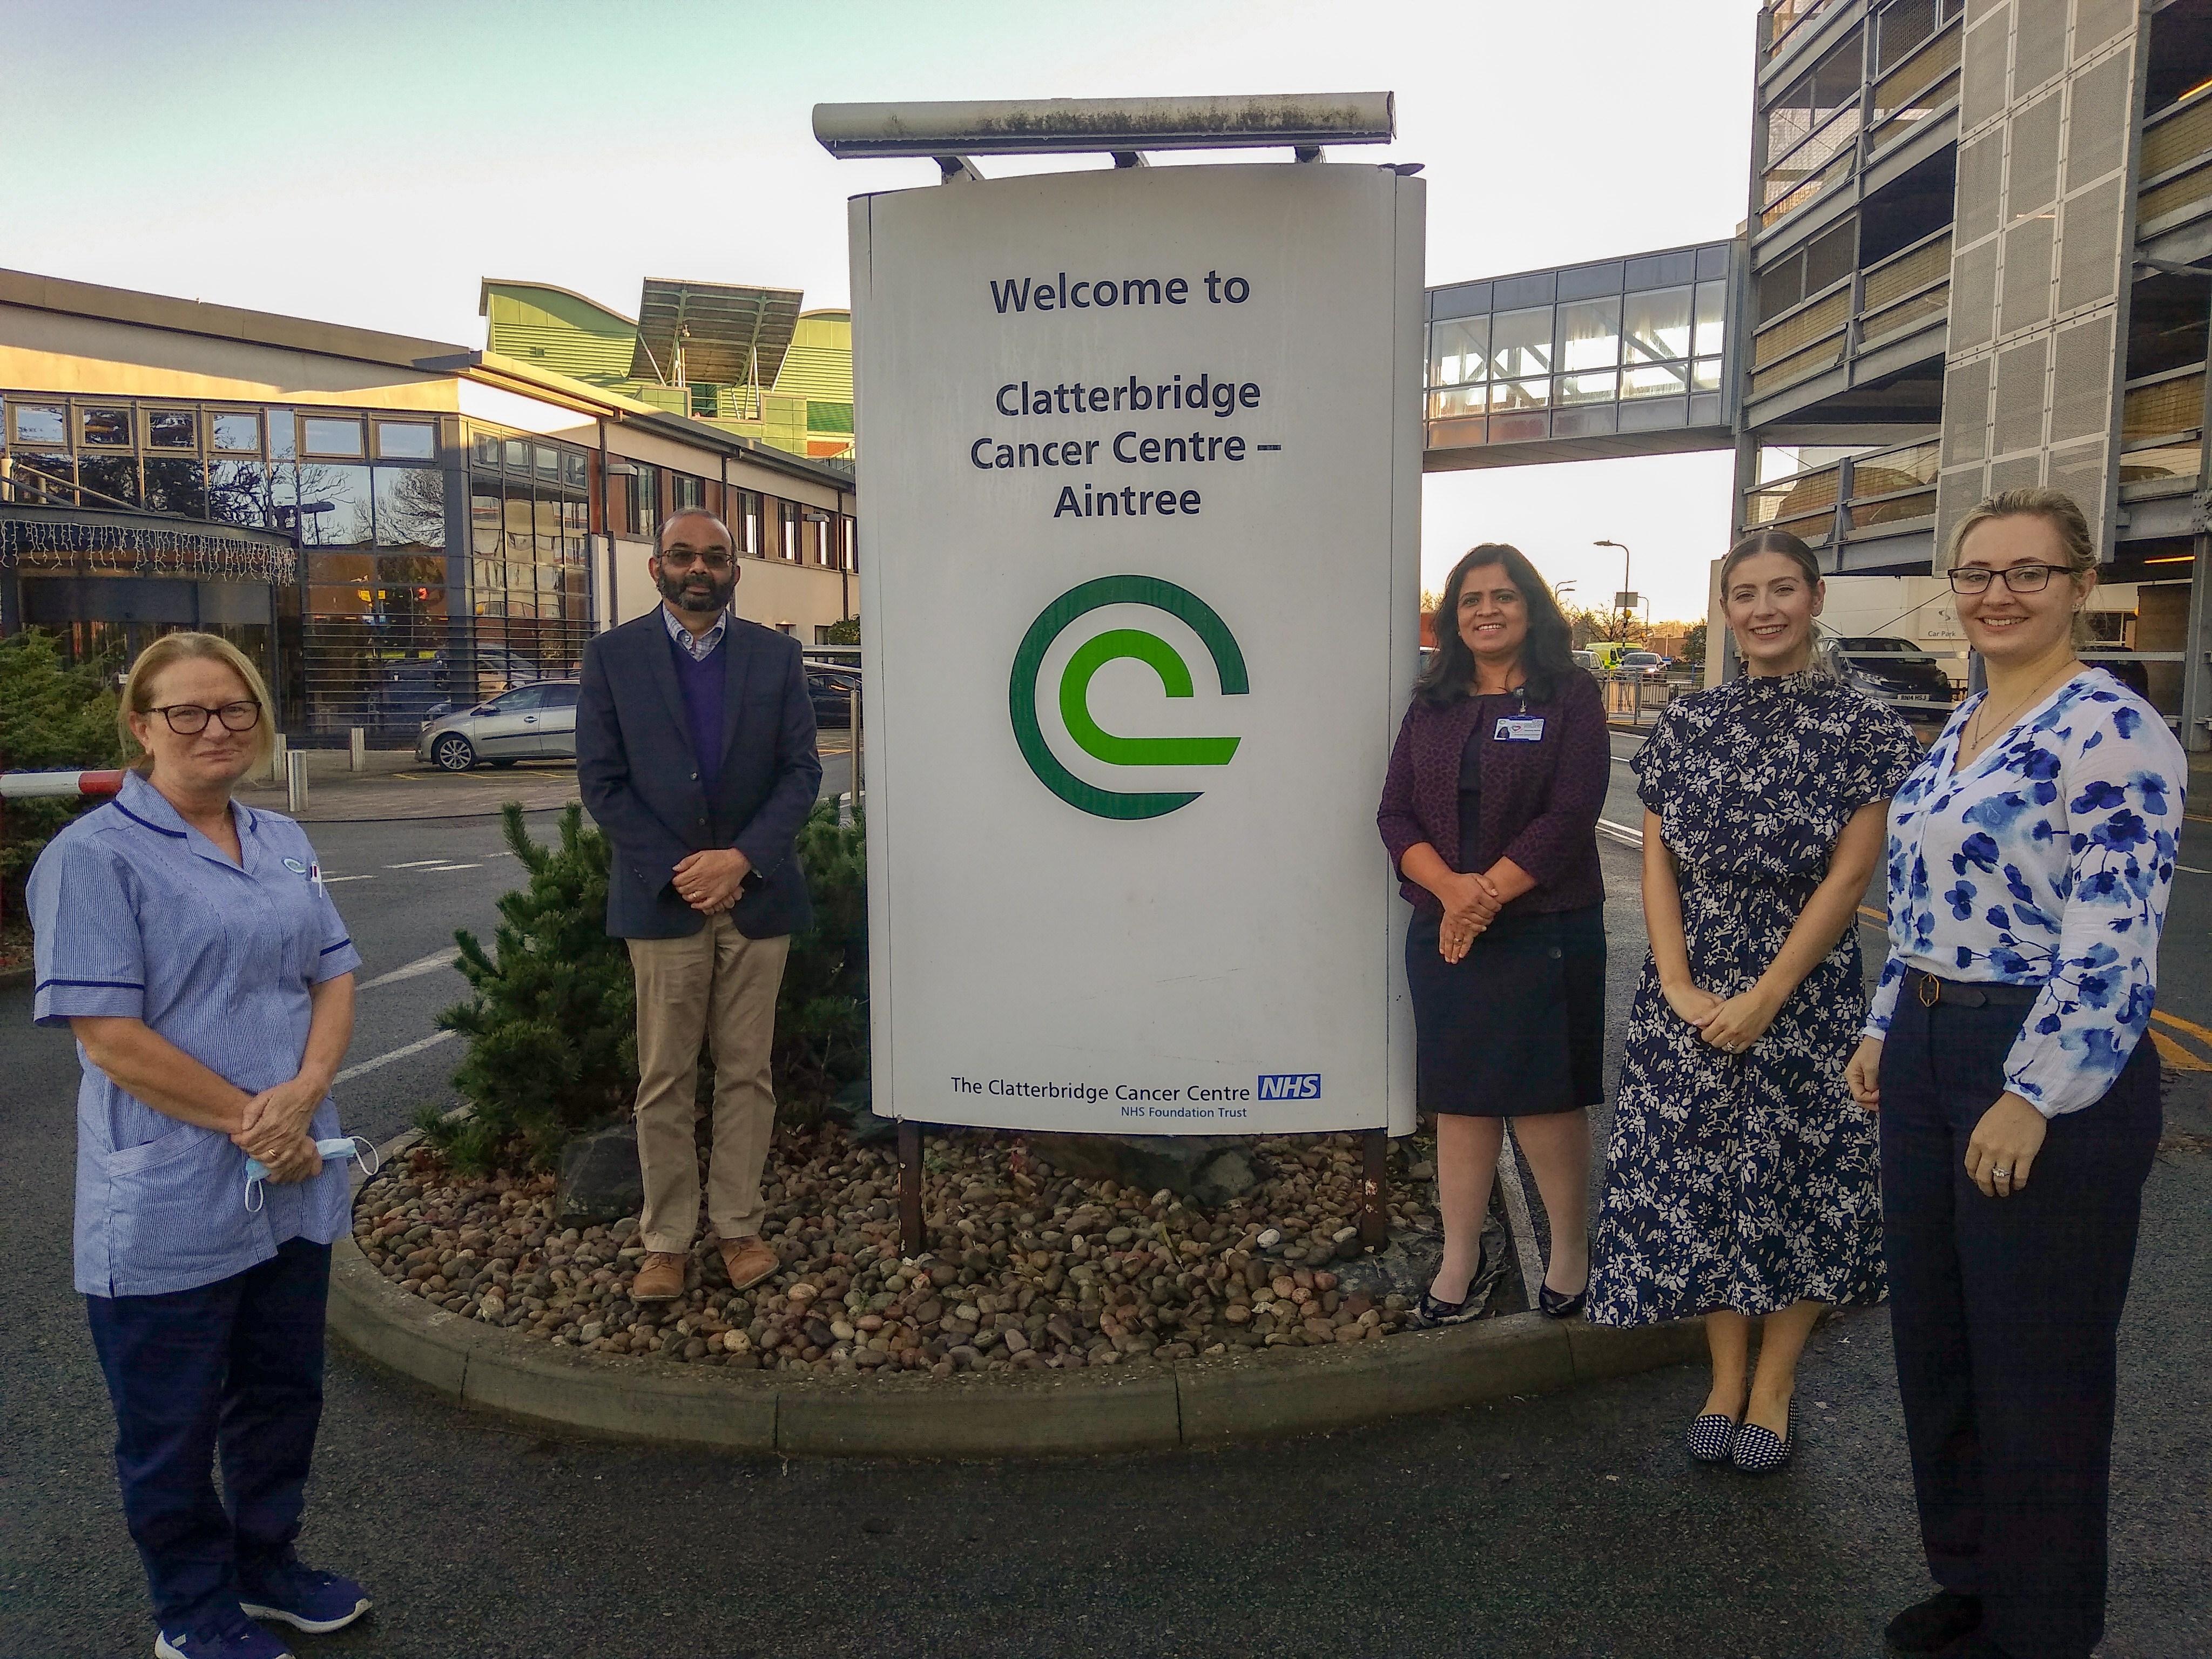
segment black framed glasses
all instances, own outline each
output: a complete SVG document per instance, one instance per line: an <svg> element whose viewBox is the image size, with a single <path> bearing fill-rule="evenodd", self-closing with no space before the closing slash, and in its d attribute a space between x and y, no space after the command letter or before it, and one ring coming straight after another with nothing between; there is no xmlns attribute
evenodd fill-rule
<svg viewBox="0 0 2212 1659"><path fill-rule="evenodd" d="M698 554L684 550L665 551L659 556L665 568L678 572L690 569L696 564L715 575L727 574L734 567L731 557L719 552Z"/></svg>
<svg viewBox="0 0 2212 1659"><path fill-rule="evenodd" d="M2044 590L2053 575L2072 575L2071 568L2039 564L2019 564L2006 568L2001 573L1980 567L1955 567L1947 573L1952 591L1962 594L1979 594L1987 592L1994 577L2002 573L2006 588L2014 592L2032 592Z"/></svg>
<svg viewBox="0 0 2212 1659"><path fill-rule="evenodd" d="M171 705L150 709L147 713L161 715L172 732L179 735L196 735L204 732L210 716L218 720L224 729L235 733L250 730L258 723L261 711L258 702L240 701L214 707L189 704Z"/></svg>

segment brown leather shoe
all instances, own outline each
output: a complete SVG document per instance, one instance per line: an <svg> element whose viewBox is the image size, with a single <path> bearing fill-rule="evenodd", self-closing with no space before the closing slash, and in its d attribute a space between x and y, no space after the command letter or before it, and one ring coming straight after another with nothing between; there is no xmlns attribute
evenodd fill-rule
<svg viewBox="0 0 2212 1659"><path fill-rule="evenodd" d="M778 1272L781 1261L777 1253L757 1236L721 1243L720 1248L724 1265L733 1288L743 1291Z"/></svg>
<svg viewBox="0 0 2212 1659"><path fill-rule="evenodd" d="M645 1256L635 1277L630 1291L630 1300L636 1302L663 1301L673 1299L684 1294L686 1256L678 1253L651 1252Z"/></svg>

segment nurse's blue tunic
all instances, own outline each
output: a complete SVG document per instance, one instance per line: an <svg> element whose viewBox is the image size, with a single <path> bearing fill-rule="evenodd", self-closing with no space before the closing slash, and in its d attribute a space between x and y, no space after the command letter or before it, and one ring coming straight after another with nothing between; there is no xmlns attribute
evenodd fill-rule
<svg viewBox="0 0 2212 1659"><path fill-rule="evenodd" d="M74 1017L131 1017L250 1094L289 1081L303 1060L312 1019L311 988L357 969L361 959L316 876L315 854L293 819L233 804L243 863L234 864L134 770L114 800L71 823L44 850L27 884L35 933L35 1022L58 1027ZM84 1057L82 1048L74 1247L76 1289L100 1297L160 1294L211 1284L258 1265L293 1237L331 1244L347 1226L347 1166L333 1160L306 1182L265 1185L258 1212L246 1209L246 1154L224 1134L168 1117L126 1093ZM341 1133L334 1100L325 1096L309 1128L318 1140Z"/></svg>

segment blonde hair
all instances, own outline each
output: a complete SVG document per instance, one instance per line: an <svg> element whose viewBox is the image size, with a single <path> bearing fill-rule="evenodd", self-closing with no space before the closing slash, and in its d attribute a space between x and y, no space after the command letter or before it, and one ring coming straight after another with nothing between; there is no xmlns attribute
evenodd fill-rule
<svg viewBox="0 0 2212 1659"><path fill-rule="evenodd" d="M2093 574L2097 566L2096 550L2086 516L2074 497L2062 490L2040 486L2006 490L1982 500L1957 523L1948 541L1944 569L1956 568L1968 533L1989 520L2019 516L2040 518L2057 532L2077 594L2083 592L2081 577ZM2087 618L2077 607L2071 623L2071 641L2077 647L2089 641Z"/></svg>
<svg viewBox="0 0 2212 1659"><path fill-rule="evenodd" d="M131 715L151 718L153 684L165 669L183 659L219 662L236 674L260 712L254 731L253 768L267 767L274 753L276 719L272 700L263 678L250 659L234 646L217 635L199 632L179 632L163 635L144 649L132 664L125 680L118 711L118 726L126 755L141 748L129 722ZM154 765L152 755L142 750L131 764L140 772L150 773Z"/></svg>

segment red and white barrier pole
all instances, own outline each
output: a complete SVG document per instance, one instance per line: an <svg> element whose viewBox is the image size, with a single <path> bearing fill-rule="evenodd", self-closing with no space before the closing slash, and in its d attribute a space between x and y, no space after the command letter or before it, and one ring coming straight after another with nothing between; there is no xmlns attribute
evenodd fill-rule
<svg viewBox="0 0 2212 1659"><path fill-rule="evenodd" d="M51 771L25 771L0 773L0 799L68 798L84 796L112 796L118 792L125 773L117 770Z"/></svg>

